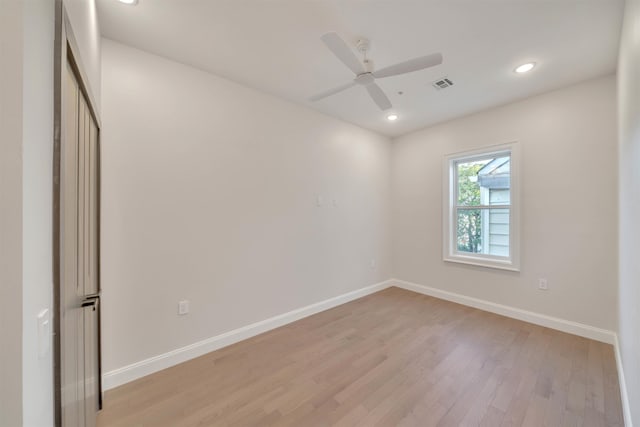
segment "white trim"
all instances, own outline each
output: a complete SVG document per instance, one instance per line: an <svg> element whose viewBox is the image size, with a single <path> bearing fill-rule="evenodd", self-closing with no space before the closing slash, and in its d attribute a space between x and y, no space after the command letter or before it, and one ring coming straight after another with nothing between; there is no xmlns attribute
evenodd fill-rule
<svg viewBox="0 0 640 427"><path fill-rule="evenodd" d="M615 356L617 368L621 399L624 421L624 425L627 427L633 427L631 412L624 373L621 355L619 342L617 334L615 334L615 341L614 346Z"/></svg>
<svg viewBox="0 0 640 427"><path fill-rule="evenodd" d="M242 327L163 354L158 355L108 372L103 375L103 392L153 373L192 359L287 324L385 289L394 286L410 291L461 304L535 324L607 343L614 346L625 425L632 427L630 409L617 336L614 332L571 321L511 307L430 287L396 279L389 280L344 294Z"/></svg>
<svg viewBox="0 0 640 427"><path fill-rule="evenodd" d="M248 325L221 334L132 364L107 372L103 376L103 389L107 390L197 357L271 330L303 318L385 289L391 286L391 280L382 282L347 293L276 316Z"/></svg>
<svg viewBox="0 0 640 427"><path fill-rule="evenodd" d="M396 279L391 279L393 285L407 290L472 307L542 326L610 344L615 344L616 335L615 332L568 320L516 308L434 288L405 281Z"/></svg>
<svg viewBox="0 0 640 427"><path fill-rule="evenodd" d="M458 255L445 256L443 260L446 262L452 262L497 269L519 272L520 271L519 267L513 265L513 263L507 260L503 260L489 255L479 255L475 254L465 255L458 254Z"/></svg>

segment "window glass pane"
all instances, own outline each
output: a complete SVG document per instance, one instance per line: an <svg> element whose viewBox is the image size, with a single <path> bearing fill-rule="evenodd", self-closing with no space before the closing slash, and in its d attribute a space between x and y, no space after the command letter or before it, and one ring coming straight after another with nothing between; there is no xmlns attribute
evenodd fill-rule
<svg viewBox="0 0 640 427"><path fill-rule="evenodd" d="M510 212L510 208L494 208L490 209L458 209L457 213L456 232L456 236L457 252L470 253L485 254L505 257L509 257L509 232Z"/></svg>
<svg viewBox="0 0 640 427"><path fill-rule="evenodd" d="M506 205L510 204L510 191L507 187L506 189L494 188L496 189L489 189L488 192L489 205Z"/></svg>
<svg viewBox="0 0 640 427"><path fill-rule="evenodd" d="M457 217L457 249L459 252L474 253L481 253L482 249L482 212L478 209L459 209Z"/></svg>
<svg viewBox="0 0 640 427"><path fill-rule="evenodd" d="M487 159L482 161L466 162L458 162L456 166L458 182L457 183L458 205L465 206L474 206L481 205L481 192L478 172L492 159Z"/></svg>
<svg viewBox="0 0 640 427"><path fill-rule="evenodd" d="M458 182L456 183L458 198L457 202L459 206L498 205L510 205L510 155L504 155L468 162L457 162L456 167Z"/></svg>
<svg viewBox="0 0 640 427"><path fill-rule="evenodd" d="M509 213L509 209L490 209L485 211L488 218L488 224L485 233L487 237L486 253L492 255L508 257L509 255L509 224L510 220Z"/></svg>

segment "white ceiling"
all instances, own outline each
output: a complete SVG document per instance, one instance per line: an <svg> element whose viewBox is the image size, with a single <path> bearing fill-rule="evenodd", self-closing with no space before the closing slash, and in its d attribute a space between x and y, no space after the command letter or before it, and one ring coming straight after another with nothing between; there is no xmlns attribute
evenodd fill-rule
<svg viewBox="0 0 640 427"><path fill-rule="evenodd" d="M137 7L124 5L115 0L98 0L101 31L105 37L185 63L389 136L397 136L432 124L615 71L624 0L237 0L139 0ZM436 51L444 55L443 65L406 75L377 80L390 99L400 119L391 124L360 86L315 103L307 101L313 95L350 81L355 76L321 43L320 36L334 30L352 45L360 37L368 37L372 43L369 55L376 69ZM446 75L456 83L453 87L437 92L430 82ZM533 60L539 64L531 73L521 75L512 72L516 65Z"/></svg>

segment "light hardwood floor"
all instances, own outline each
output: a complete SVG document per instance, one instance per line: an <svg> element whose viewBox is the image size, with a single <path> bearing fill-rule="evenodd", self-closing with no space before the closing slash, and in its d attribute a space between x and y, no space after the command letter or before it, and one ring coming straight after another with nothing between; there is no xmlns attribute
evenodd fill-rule
<svg viewBox="0 0 640 427"><path fill-rule="evenodd" d="M106 393L105 407L98 416L98 427L119 426L315 426L450 426L454 425L525 426L619 426L623 424L617 373L612 346L396 288L388 289L318 314L122 386Z"/></svg>

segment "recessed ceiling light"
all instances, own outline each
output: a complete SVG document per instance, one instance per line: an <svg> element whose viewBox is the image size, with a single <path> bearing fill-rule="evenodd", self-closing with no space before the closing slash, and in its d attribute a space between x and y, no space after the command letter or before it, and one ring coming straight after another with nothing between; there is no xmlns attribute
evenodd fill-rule
<svg viewBox="0 0 640 427"><path fill-rule="evenodd" d="M513 70L517 73L525 73L532 70L535 67L536 63L534 62L529 62L531 63L526 63L519 66Z"/></svg>
<svg viewBox="0 0 640 427"><path fill-rule="evenodd" d="M124 4L131 5L136 5L138 2L138 0L117 0Z"/></svg>
<svg viewBox="0 0 640 427"><path fill-rule="evenodd" d="M387 116L387 120L392 121L394 121L398 119L398 115L392 113Z"/></svg>

